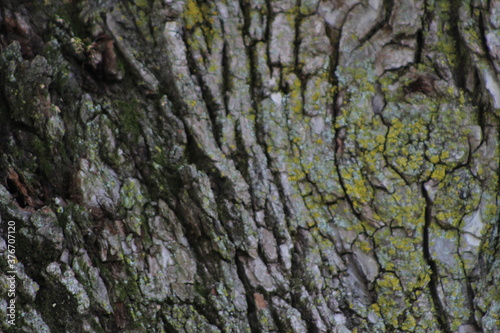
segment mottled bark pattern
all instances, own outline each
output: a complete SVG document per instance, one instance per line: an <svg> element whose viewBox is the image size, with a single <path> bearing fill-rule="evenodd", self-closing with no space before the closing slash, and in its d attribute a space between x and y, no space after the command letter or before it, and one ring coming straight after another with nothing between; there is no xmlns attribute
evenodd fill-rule
<svg viewBox="0 0 500 333"><path fill-rule="evenodd" d="M498 213L498 128L500 112L500 1L266 0L213 1L193 0L66 0L24 1L4 0L0 9L0 191L2 284L7 285L7 220L17 223L17 326L7 325L7 291L0 290L0 330L11 332L498 332L500 325L500 227Z"/></svg>

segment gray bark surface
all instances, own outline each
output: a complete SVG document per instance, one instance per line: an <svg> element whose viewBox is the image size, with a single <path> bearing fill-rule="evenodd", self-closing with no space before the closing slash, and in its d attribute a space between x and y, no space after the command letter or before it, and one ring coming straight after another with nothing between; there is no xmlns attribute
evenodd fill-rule
<svg viewBox="0 0 500 333"><path fill-rule="evenodd" d="M0 2L0 268L0 332L500 332L500 224L498 206L500 86L500 1L267 0L212 1L194 0L64 0L24 1L4 0ZM7 305L15 301L15 325L11 325ZM15 298L9 294L11 271L15 269Z"/></svg>

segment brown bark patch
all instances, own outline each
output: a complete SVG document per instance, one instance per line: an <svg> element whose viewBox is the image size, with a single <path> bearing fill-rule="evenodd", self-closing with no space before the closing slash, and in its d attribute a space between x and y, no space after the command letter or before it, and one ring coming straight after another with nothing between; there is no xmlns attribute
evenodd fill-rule
<svg viewBox="0 0 500 333"><path fill-rule="evenodd" d="M259 293L254 293L254 295L255 303L258 309L264 309L268 307L267 301L265 300L264 295L263 295Z"/></svg>

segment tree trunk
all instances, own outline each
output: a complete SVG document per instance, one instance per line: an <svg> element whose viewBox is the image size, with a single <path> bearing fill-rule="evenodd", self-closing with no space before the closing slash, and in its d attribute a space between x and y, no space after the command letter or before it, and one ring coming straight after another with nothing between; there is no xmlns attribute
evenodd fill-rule
<svg viewBox="0 0 500 333"><path fill-rule="evenodd" d="M2 0L0 24L0 149L1 275L1 330L8 332L500 332L500 225L497 205L499 184L500 48L500 1L267 0L214 1L194 0L58 0L32 1Z"/></svg>

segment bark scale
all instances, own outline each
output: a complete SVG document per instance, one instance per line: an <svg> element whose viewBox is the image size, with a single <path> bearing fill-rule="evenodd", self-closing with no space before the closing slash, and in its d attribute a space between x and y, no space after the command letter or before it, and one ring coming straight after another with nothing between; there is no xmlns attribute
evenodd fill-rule
<svg viewBox="0 0 500 333"><path fill-rule="evenodd" d="M500 1L248 1L163 1L157 0L3 1L1 11L0 189L2 284L9 286L9 270L16 270L15 298L0 290L1 329L10 332L497 332L500 325L500 280L498 194L498 118L500 114ZM15 325L9 324L8 303L15 299ZM15 264L9 264L9 244L15 246Z"/></svg>

